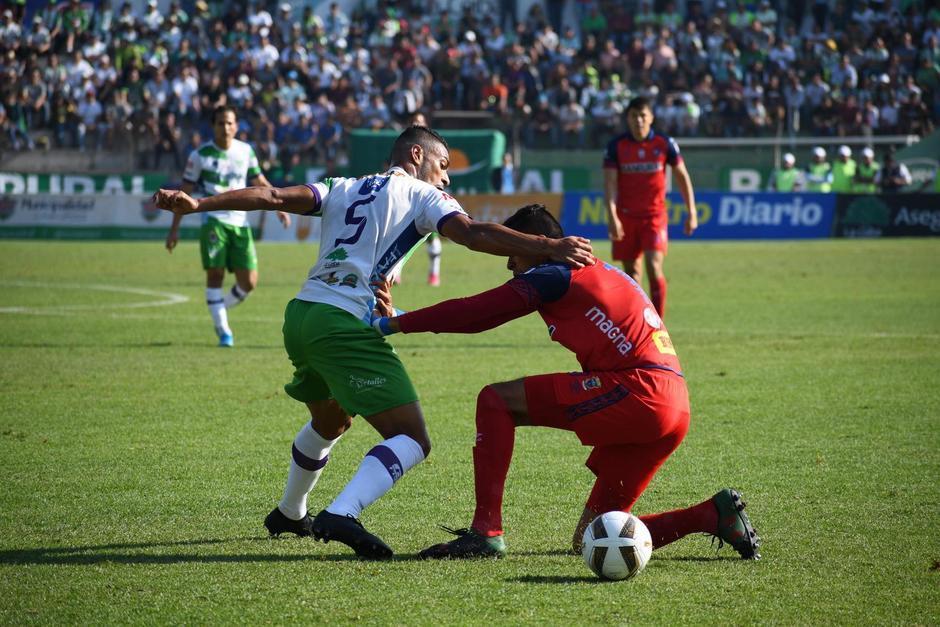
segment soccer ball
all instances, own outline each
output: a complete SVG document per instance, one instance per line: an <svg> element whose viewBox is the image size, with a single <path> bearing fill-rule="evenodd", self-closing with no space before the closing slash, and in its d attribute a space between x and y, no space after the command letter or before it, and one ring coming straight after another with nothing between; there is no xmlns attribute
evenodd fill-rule
<svg viewBox="0 0 940 627"><path fill-rule="evenodd" d="M653 547L651 536L648 529L642 521L634 515L620 511L612 511L600 515L586 528L583 538L582 555L586 564L595 574L604 579L619 580L632 578L644 568L650 558Z"/></svg>

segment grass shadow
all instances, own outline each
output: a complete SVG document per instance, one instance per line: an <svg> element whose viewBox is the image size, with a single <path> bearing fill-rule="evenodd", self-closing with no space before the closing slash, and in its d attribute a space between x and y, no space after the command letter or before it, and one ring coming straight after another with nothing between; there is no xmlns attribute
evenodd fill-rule
<svg viewBox="0 0 940 627"><path fill-rule="evenodd" d="M505 581L513 583L538 584L565 585L576 583L611 583L597 577L588 575L580 576L548 575L524 575L505 579Z"/></svg>
<svg viewBox="0 0 940 627"><path fill-rule="evenodd" d="M268 538L249 537L245 538L192 540L173 542L131 543L95 545L68 547L40 547L0 551L0 565L70 565L85 566L109 563L144 565L161 564L296 562L307 561L330 562L358 562L365 561L351 553L321 554L318 549L327 551L311 540L291 539L286 542L294 542L306 552L301 554L283 555L267 553L242 553L238 554L175 552L171 549L191 547L219 547L245 541L270 543L286 541ZM416 554L400 554L393 557L390 562L416 561L422 559Z"/></svg>

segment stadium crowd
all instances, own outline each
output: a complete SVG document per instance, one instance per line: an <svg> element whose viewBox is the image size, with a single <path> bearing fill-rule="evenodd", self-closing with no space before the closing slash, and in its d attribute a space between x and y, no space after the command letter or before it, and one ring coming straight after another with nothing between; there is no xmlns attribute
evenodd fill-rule
<svg viewBox="0 0 940 627"><path fill-rule="evenodd" d="M658 129L677 136L739 137L784 134L843 136L874 134L928 134L940 118L940 7L934 0L815 0L779 2L579 0L535 3L517 20L518 0L366 0L348 15L334 2L322 18L306 3L150 0L143 12L126 3L51 2L43 10L29 15L21 3L3 11L0 27L0 148L22 150L38 145L134 151L140 168L153 169L168 165L180 170L187 151L210 138L209 113L224 102L241 110L239 137L253 143L262 161L286 168L299 162L341 160L348 130L395 128L417 111L458 110L490 112L489 126L518 130L527 147L598 147L621 126L625 102L639 94L654 100Z"/></svg>

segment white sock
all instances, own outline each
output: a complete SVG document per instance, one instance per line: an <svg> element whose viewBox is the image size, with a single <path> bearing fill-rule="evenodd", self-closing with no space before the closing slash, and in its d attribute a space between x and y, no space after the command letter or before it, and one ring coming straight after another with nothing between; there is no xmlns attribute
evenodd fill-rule
<svg viewBox="0 0 940 627"><path fill-rule="evenodd" d="M231 309L242 303L248 296L250 292L245 292L236 282L232 287L224 296L224 304L226 308Z"/></svg>
<svg viewBox="0 0 940 627"><path fill-rule="evenodd" d="M440 265L442 249L442 245L439 238L435 237L429 241L428 245L429 267L429 275L440 275Z"/></svg>
<svg viewBox="0 0 940 627"><path fill-rule="evenodd" d="M228 324L226 306L224 301L222 288L206 288L206 299L209 311L218 334L227 334L231 335L231 330Z"/></svg>
<svg viewBox="0 0 940 627"><path fill-rule="evenodd" d="M307 496L315 485L329 459L329 452L341 436L333 440L324 439L313 427L309 421L298 433L292 445L292 459L290 463L286 487L278 507L284 515L293 520L300 520L307 512Z"/></svg>
<svg viewBox="0 0 940 627"><path fill-rule="evenodd" d="M363 510L391 489L395 482L406 472L424 459L424 454L420 445L407 435L397 435L372 448L366 455L354 476L335 500L326 508L328 512L340 515L351 515L358 518Z"/></svg>

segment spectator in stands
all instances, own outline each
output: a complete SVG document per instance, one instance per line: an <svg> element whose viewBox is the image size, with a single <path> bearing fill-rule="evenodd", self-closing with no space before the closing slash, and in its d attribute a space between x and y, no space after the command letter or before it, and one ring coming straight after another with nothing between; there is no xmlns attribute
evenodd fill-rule
<svg viewBox="0 0 940 627"><path fill-rule="evenodd" d="M561 141L557 144L567 148L572 148L581 149L585 147L585 111L577 101L572 99L565 104L558 112L557 115L560 125L561 134L559 138Z"/></svg>
<svg viewBox="0 0 940 627"><path fill-rule="evenodd" d="M79 151L86 151L86 138L91 137L93 144L93 148L97 151L101 149L104 135L101 125L103 108L96 98L94 90L88 90L77 108L77 114L80 121L77 127L77 139Z"/></svg>
<svg viewBox="0 0 940 627"><path fill-rule="evenodd" d="M557 120L551 109L548 99L544 97L540 97L525 130L526 145L528 148L545 147L550 145L556 141Z"/></svg>

